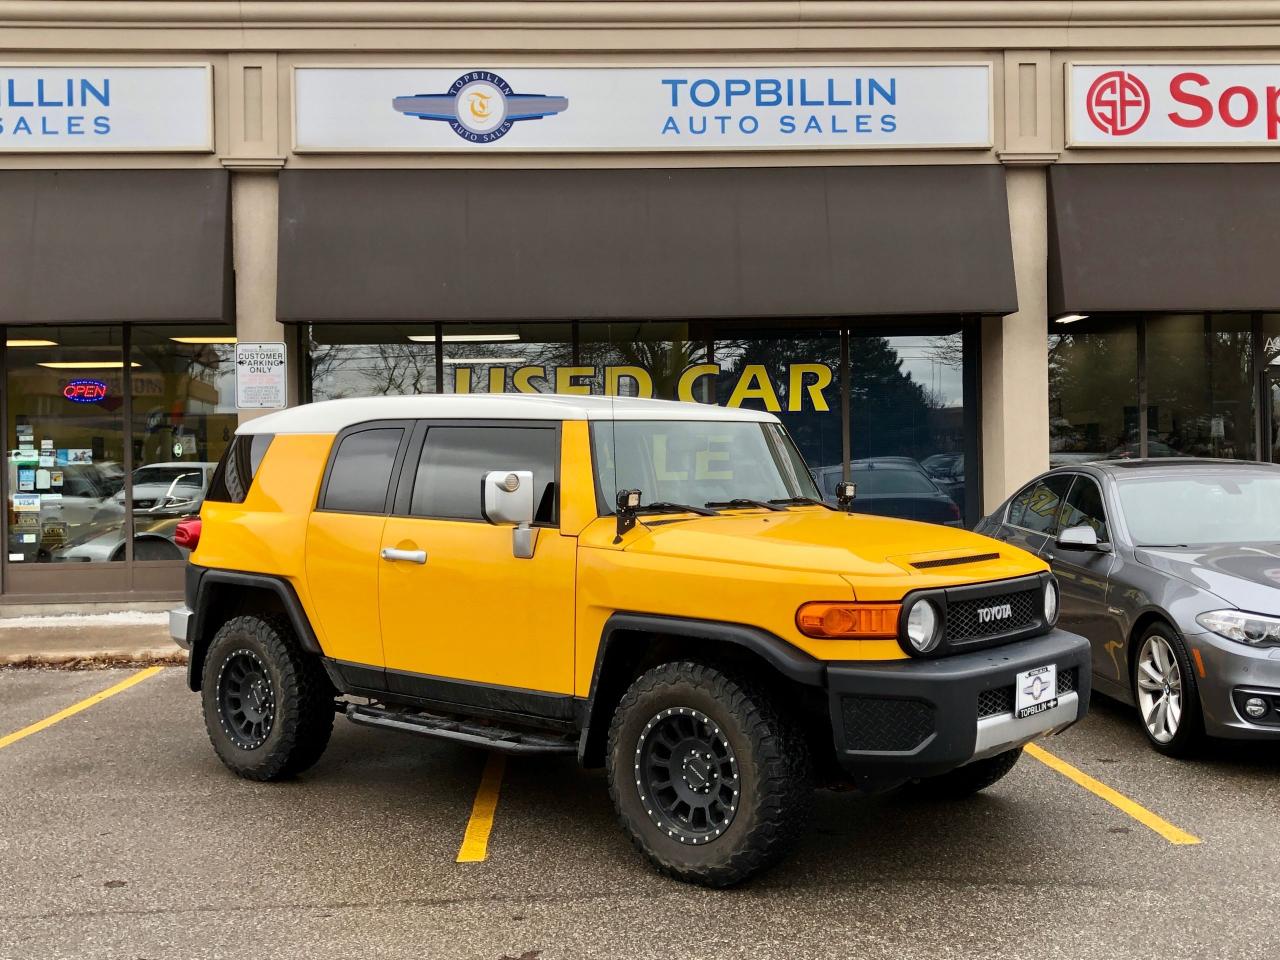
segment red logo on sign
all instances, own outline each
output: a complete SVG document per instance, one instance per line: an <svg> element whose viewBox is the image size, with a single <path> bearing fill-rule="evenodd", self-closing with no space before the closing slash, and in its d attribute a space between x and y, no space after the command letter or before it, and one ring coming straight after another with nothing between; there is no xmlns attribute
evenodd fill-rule
<svg viewBox="0 0 1280 960"><path fill-rule="evenodd" d="M1086 99L1086 105L1089 118L1101 132L1115 136L1122 136L1133 133L1144 124L1150 112L1151 102L1147 88L1134 74L1121 70L1113 70L1100 75L1089 88Z"/></svg>

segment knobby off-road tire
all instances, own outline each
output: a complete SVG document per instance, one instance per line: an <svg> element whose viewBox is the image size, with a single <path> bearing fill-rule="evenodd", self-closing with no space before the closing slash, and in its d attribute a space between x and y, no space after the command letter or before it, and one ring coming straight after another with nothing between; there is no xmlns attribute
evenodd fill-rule
<svg viewBox="0 0 1280 960"><path fill-rule="evenodd" d="M610 793L622 826L642 854L665 876L706 886L724 887L740 883L782 858L807 825L814 792L809 750L797 727L759 689L705 664L676 662L658 666L636 679L621 700L611 722L606 766Z"/></svg>
<svg viewBox="0 0 1280 960"><path fill-rule="evenodd" d="M206 728L214 748L222 762L238 776L257 781L274 781L290 778L316 764L328 744L334 722L334 692L318 660L301 652L288 620L276 614L242 615L223 624L213 639L203 667L202 702Z"/></svg>
<svg viewBox="0 0 1280 960"><path fill-rule="evenodd" d="M1011 750L969 763L939 776L927 778L913 783L910 788L913 793L922 798L935 798L953 800L966 798L995 784L1012 770L1022 754L1022 747Z"/></svg>

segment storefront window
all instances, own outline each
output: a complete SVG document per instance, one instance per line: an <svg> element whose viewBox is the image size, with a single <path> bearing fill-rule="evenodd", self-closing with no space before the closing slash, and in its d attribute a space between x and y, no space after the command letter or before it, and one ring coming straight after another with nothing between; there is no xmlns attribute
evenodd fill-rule
<svg viewBox="0 0 1280 960"><path fill-rule="evenodd" d="M76 326L9 328L5 367L7 472L5 486L8 514L7 563L28 564L78 560L94 562L116 559L109 553L71 557L69 550L109 520L124 483L124 425L121 413L124 395L122 346L123 327Z"/></svg>
<svg viewBox="0 0 1280 960"><path fill-rule="evenodd" d="M858 484L858 498L867 512L937 522L960 523L965 502L966 476L965 463L964 344L959 330L928 336L874 336L852 331L849 342L851 479Z"/></svg>
<svg viewBox="0 0 1280 960"><path fill-rule="evenodd" d="M1261 321L1261 367L1263 374L1265 423L1263 441L1269 449L1269 460L1274 463L1280 463L1280 314L1265 314Z"/></svg>
<svg viewBox="0 0 1280 960"><path fill-rule="evenodd" d="M1147 401L1147 457L1188 456L1249 459L1255 457L1255 388L1252 376L1252 316L1244 314L1150 316L1146 322Z"/></svg>
<svg viewBox="0 0 1280 960"><path fill-rule="evenodd" d="M232 328L137 327L131 331L131 372L132 394L131 437L133 464L131 483L134 531L132 550L134 560L183 560L185 555L173 544L172 535L181 516L199 511L211 474L233 436L238 422L235 401L235 337ZM92 540L95 550L120 555L124 540L122 527L124 500L122 492L114 497L104 519L115 515Z"/></svg>
<svg viewBox="0 0 1280 960"><path fill-rule="evenodd" d="M733 407L766 410L777 414L797 444L824 496L834 496L835 484L842 478L844 451L841 422L841 335L839 329L781 329L778 323L768 328L743 331L732 339L716 339L713 349L714 402Z"/></svg>
<svg viewBox="0 0 1280 960"><path fill-rule="evenodd" d="M1048 340L1050 465L1054 466L1110 458L1139 456L1138 344L1136 323L1131 320L1113 322L1077 320L1069 323L1054 322Z"/></svg>
<svg viewBox="0 0 1280 960"><path fill-rule="evenodd" d="M778 414L804 456L825 496L833 501L837 482L849 475L861 485L857 510L959 524L966 502L965 446L970 440L966 418L964 338L958 328L914 336L876 336L849 330L837 320L799 325L775 321L730 324L655 320L546 323L440 323L437 335L405 326L359 325L341 329L313 326L309 333L312 398L431 391L432 339L438 335L441 392L450 393L526 392L647 397L765 410ZM843 349L848 349L851 430L843 428Z"/></svg>
<svg viewBox="0 0 1280 960"><path fill-rule="evenodd" d="M407 325L356 324L352 325L312 325L307 330L307 349L311 399L315 401L353 397L433 393L437 391L435 324Z"/></svg>
<svg viewBox="0 0 1280 960"><path fill-rule="evenodd" d="M573 327L568 323L532 323L508 325L480 325L446 324L442 326L441 348L443 356L443 392L450 393L561 393L582 392L588 376L574 365Z"/></svg>
<svg viewBox="0 0 1280 960"><path fill-rule="evenodd" d="M691 325L684 322L654 322L583 323L579 327L579 363L591 371L584 379L596 394L690 400L700 402L714 402L715 378L708 375L707 340L691 332Z"/></svg>

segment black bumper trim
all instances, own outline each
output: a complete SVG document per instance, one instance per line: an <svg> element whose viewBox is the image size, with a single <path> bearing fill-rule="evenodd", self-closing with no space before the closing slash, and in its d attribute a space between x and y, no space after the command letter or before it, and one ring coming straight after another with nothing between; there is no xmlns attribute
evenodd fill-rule
<svg viewBox="0 0 1280 960"><path fill-rule="evenodd" d="M1045 664L1055 664L1059 671L1075 668L1079 702L1078 721L1087 711L1090 693L1090 646L1086 639L1057 629L1047 634L993 648L929 660L897 660L880 663L834 662L827 665L829 708L837 757L846 770L861 779L891 781L936 775L966 763L975 756L979 696L983 691L1012 685L1017 672ZM863 717L878 700L898 715L904 714L899 704L916 703L932 716L933 730L911 732L910 744L898 743L890 749L866 749L869 737L851 742L845 723L850 698L864 705Z"/></svg>

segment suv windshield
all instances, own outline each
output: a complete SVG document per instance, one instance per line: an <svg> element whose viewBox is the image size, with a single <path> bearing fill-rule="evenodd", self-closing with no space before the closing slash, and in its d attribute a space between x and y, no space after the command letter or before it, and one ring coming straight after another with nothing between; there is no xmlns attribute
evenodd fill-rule
<svg viewBox="0 0 1280 960"><path fill-rule="evenodd" d="M1251 474L1226 475L1218 474L1121 480L1117 486L1126 524L1137 546L1194 546L1210 544L1280 543L1280 476Z"/></svg>
<svg viewBox="0 0 1280 960"><path fill-rule="evenodd" d="M639 488L643 504L665 502L696 505L737 500L769 501L802 498L820 499L820 495L798 451L780 425L750 421L619 420L594 422L591 427L594 467L602 513L613 513L617 491Z"/></svg>

